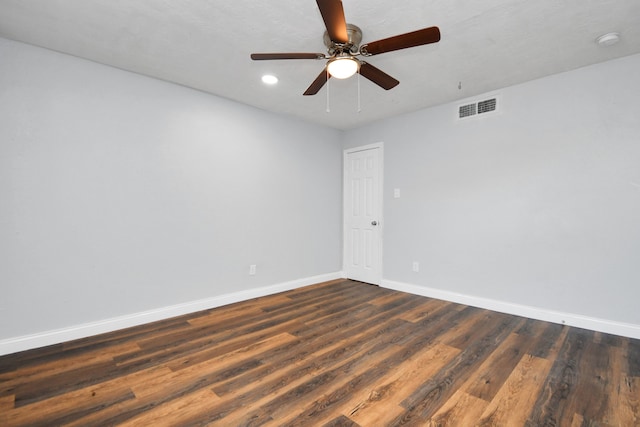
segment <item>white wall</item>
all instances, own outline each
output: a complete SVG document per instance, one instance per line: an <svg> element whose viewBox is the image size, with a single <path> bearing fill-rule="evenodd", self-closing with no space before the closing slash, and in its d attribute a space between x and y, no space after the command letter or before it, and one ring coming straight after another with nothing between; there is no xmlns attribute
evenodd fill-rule
<svg viewBox="0 0 640 427"><path fill-rule="evenodd" d="M483 118L455 121L457 103L409 114L349 132L343 136L346 148L381 141L385 144L384 278L389 281L473 297L636 325L640 334L640 99L640 54L500 90L502 113ZM412 261L420 261L420 273L412 272ZM394 188L401 189L401 199L392 198Z"/></svg>
<svg viewBox="0 0 640 427"><path fill-rule="evenodd" d="M0 38L0 341L226 294L341 271L341 146L339 132L281 117L186 88ZM257 276L248 275L249 264L257 264Z"/></svg>

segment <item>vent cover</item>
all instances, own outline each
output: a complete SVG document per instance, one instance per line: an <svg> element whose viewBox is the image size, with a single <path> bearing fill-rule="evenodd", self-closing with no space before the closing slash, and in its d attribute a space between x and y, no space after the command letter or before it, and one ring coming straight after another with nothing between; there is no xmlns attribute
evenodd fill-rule
<svg viewBox="0 0 640 427"><path fill-rule="evenodd" d="M463 118L475 115L476 113L476 105L474 102L473 104L469 104L460 106L459 109L459 118Z"/></svg>
<svg viewBox="0 0 640 427"><path fill-rule="evenodd" d="M458 106L458 119L462 119L473 116L478 115L485 114L497 111L498 101L498 96L485 100Z"/></svg>
<svg viewBox="0 0 640 427"><path fill-rule="evenodd" d="M495 111L496 109L497 103L497 99L496 98L492 98L487 100L478 102L477 105L478 114L486 113L488 112Z"/></svg>

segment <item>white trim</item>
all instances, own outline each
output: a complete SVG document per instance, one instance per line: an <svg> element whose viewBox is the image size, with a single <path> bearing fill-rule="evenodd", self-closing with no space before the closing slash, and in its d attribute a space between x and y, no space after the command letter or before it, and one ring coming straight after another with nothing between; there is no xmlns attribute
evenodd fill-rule
<svg viewBox="0 0 640 427"><path fill-rule="evenodd" d="M479 297L405 283L387 280L383 280L381 286L390 289L427 297L439 299L514 315L576 327L632 338L640 339L640 325L620 322L551 310Z"/></svg>
<svg viewBox="0 0 640 427"><path fill-rule="evenodd" d="M273 294L309 285L342 278L342 271L294 280L278 284L231 293L213 297L141 312L49 331L0 340L0 356L21 351L37 348L118 330L151 322L157 321L250 299Z"/></svg>
<svg viewBox="0 0 640 427"><path fill-rule="evenodd" d="M347 187L346 178L347 156L353 153L373 149L380 149L378 162L379 174L378 198L380 211L378 220L380 227L378 246L378 259L379 273L375 285L381 285L383 278L383 239L385 222L384 217L384 142L381 141L376 143L344 149L343 154L343 214L342 238L343 242L342 246L343 274L346 270L345 268L347 263L346 256L346 238L346 201Z"/></svg>
<svg viewBox="0 0 640 427"><path fill-rule="evenodd" d="M385 143L381 142L377 142L379 143L374 143L362 146L348 148L344 150L344 155L362 151L379 148L379 149L383 149Z"/></svg>

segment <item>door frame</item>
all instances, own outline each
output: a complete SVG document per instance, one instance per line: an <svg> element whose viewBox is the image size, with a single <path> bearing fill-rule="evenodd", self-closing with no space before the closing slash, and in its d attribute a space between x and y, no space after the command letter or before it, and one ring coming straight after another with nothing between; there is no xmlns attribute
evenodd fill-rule
<svg viewBox="0 0 640 427"><path fill-rule="evenodd" d="M379 149L378 168L379 175L378 196L377 198L378 202L379 218L378 247L378 254L376 262L378 266L378 277L374 284L379 286L382 284L383 270L383 238L385 222L383 217L384 211L384 142L378 142L362 146L352 147L343 150L343 175L342 179L343 183L342 232L343 238L342 252L343 274L346 278L347 252L347 226L346 222L347 214L347 206L346 199L348 190L347 175L347 161L348 155L352 153L374 149Z"/></svg>

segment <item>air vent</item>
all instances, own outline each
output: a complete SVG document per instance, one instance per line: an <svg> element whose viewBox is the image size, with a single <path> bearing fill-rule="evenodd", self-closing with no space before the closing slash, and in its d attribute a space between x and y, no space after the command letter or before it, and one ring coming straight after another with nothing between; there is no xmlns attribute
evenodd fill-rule
<svg viewBox="0 0 640 427"><path fill-rule="evenodd" d="M481 114L493 111L497 110L496 109L497 104L497 100L496 98L493 98L483 101L477 103L477 108L478 114Z"/></svg>
<svg viewBox="0 0 640 427"><path fill-rule="evenodd" d="M479 115L485 114L497 111L498 103L498 96L488 99L476 102L466 104L458 106L458 119L462 119L474 116Z"/></svg>
<svg viewBox="0 0 640 427"><path fill-rule="evenodd" d="M469 104L460 106L459 109L459 118L463 118L475 115L476 113L476 105L474 102L473 104Z"/></svg>

